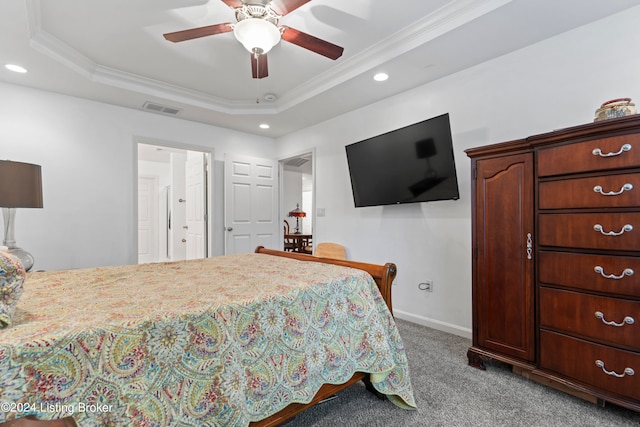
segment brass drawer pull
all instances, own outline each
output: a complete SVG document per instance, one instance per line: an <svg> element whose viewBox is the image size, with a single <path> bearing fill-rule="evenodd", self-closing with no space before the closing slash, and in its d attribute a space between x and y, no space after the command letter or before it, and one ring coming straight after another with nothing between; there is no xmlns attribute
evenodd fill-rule
<svg viewBox="0 0 640 427"><path fill-rule="evenodd" d="M593 188L593 191L602 195L607 196L614 196L622 194L625 191L629 191L633 189L633 185L629 183L625 183L619 191L615 192L616 191L603 192L603 187L598 185Z"/></svg>
<svg viewBox="0 0 640 427"><path fill-rule="evenodd" d="M629 144L624 144L618 152L612 152L605 154L603 154L600 148L595 148L592 152L593 155L595 155L603 157L608 157L617 156L623 153L623 152L631 150L632 146Z"/></svg>
<svg viewBox="0 0 640 427"><path fill-rule="evenodd" d="M593 228L596 231L598 231L602 234L606 236L619 236L626 232L629 232L633 230L633 226L630 224L625 224L621 230L620 232L608 231L610 232L604 232L603 229L602 225L598 224L595 224Z"/></svg>
<svg viewBox="0 0 640 427"><path fill-rule="evenodd" d="M601 311L596 311L595 313L595 317L601 320L601 321L607 325L612 326L621 327L625 325L626 324L630 325L634 324L635 321L633 317L627 316L624 318L622 323L617 323L613 321L608 321L604 319L604 315Z"/></svg>
<svg viewBox="0 0 640 427"><path fill-rule="evenodd" d="M604 362L600 360L596 360L595 362L596 366L597 366L602 369L602 371L608 375L614 376L620 378L624 377L626 375L632 376L636 373L635 372L632 368L626 367L623 373L624 374L619 374L613 371L607 371L604 366L605 366Z"/></svg>
<svg viewBox="0 0 640 427"><path fill-rule="evenodd" d="M621 275L610 274L608 275L604 273L604 270L602 266L595 266L594 271L599 274L603 277L609 279L614 279L618 280L623 278L625 276L633 276L634 274L634 270L630 268L625 268Z"/></svg>

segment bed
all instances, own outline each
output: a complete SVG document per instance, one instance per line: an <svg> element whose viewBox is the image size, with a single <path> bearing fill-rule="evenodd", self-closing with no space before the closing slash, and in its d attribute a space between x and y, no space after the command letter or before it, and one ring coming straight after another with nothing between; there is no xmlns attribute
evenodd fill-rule
<svg viewBox="0 0 640 427"><path fill-rule="evenodd" d="M415 408L405 351L391 313L391 285L396 273L395 264L376 265L259 248L254 253L178 262L29 273L11 325L0 330L0 426L195 426L274 426L362 379L369 390L405 409Z"/></svg>

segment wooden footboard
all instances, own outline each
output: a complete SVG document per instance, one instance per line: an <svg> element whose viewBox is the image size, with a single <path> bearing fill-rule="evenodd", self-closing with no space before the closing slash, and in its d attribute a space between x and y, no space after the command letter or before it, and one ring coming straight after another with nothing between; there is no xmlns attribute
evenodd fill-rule
<svg viewBox="0 0 640 427"><path fill-rule="evenodd" d="M300 253L286 252L258 247L255 252L258 253L297 259L303 261L316 262L339 265L363 270L368 272L374 279L390 311L392 312L391 291L391 286L396 274L396 266L391 263L381 265L319 257ZM350 380L343 384L338 385L324 384L310 403L306 404L293 403L274 415L260 421L251 423L250 426L254 427L258 426L263 427L279 425L294 417L299 413L361 380L365 382L366 387L380 397L384 397L374 390L369 380L369 375L361 372L356 372ZM29 417L0 423L0 427L75 427L76 423L69 417L60 420L48 421L37 420Z"/></svg>
<svg viewBox="0 0 640 427"><path fill-rule="evenodd" d="M287 252L269 249L259 246L255 252L260 253L297 259L299 260L339 265L363 270L368 272L374 279L390 311L392 312L391 289L393 281L396 277L397 271L395 264L391 263L387 263L384 265L372 264L347 260L318 257L306 254L293 252Z"/></svg>
<svg viewBox="0 0 640 427"><path fill-rule="evenodd" d="M388 262L385 266L352 261L319 257L300 253L272 250L259 246L255 252L277 256L287 257L305 261L333 264L360 269L368 272L374 279L390 311L392 312L391 287L397 273L395 264ZM293 418L298 414L356 383L362 379L368 390L374 393L380 398L385 398L375 390L369 380L369 373L356 372L350 380L345 383L337 385L329 384L322 386L311 402L306 404L293 403L277 413L260 421L251 423L250 427L270 427L279 425Z"/></svg>

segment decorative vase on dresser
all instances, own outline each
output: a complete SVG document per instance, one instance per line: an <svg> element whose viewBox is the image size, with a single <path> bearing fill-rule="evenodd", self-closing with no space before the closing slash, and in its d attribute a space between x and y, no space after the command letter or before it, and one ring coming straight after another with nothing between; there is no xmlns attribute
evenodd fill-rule
<svg viewBox="0 0 640 427"><path fill-rule="evenodd" d="M466 150L472 165L473 346L468 351L469 364L485 370L485 361L493 359L511 364L522 373L569 392L640 411L640 114L564 129L523 139Z"/></svg>

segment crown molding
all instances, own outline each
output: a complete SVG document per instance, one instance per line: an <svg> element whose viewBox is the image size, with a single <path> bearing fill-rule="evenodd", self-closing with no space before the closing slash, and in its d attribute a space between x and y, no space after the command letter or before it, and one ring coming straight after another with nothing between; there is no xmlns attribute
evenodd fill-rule
<svg viewBox="0 0 640 427"><path fill-rule="evenodd" d="M279 100L280 109L285 110L336 86L369 71L438 37L511 2L513 0L457 0L451 2L427 16L406 27L387 38L375 44L333 67L329 70L311 79L281 96Z"/></svg>
<svg viewBox="0 0 640 427"><path fill-rule="evenodd" d="M407 52L507 4L513 0L455 0L389 37L346 59L324 72L281 95L278 100L267 105L246 101L236 101L179 86L98 64L42 28L41 0L25 0L31 46L90 81L150 96L164 99L213 111L234 115L265 114L278 114L333 88Z"/></svg>

